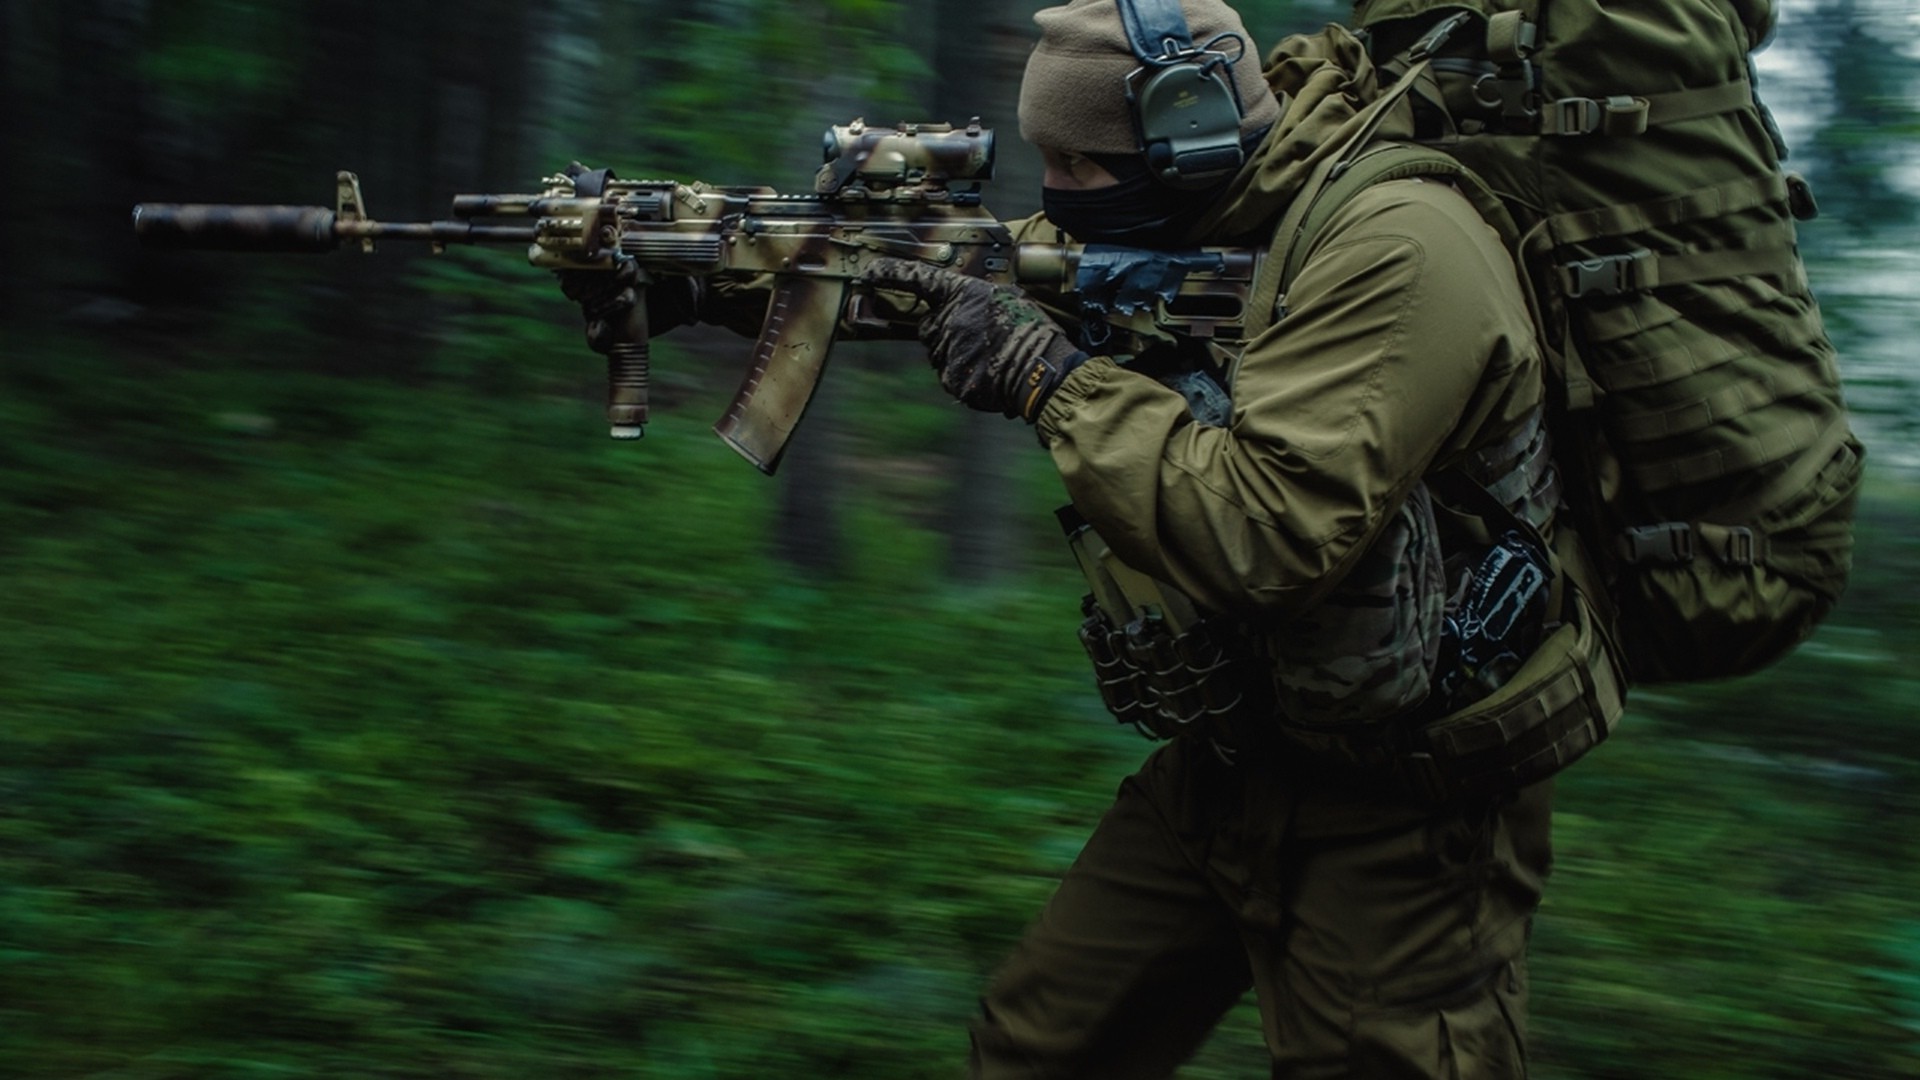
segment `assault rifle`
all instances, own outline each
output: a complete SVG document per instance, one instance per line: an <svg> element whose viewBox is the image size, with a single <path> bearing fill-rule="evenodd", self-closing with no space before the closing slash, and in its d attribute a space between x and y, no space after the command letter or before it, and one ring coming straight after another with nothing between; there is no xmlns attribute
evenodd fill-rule
<svg viewBox="0 0 1920 1080"><path fill-rule="evenodd" d="M1115 331L1142 342L1238 337L1260 254L1250 250L1211 248L1176 254L1060 243L1021 242L981 205L980 184L993 176L994 135L976 120L962 129L945 123L873 128L860 121L828 129L824 163L810 195L783 195L767 187L711 187L700 183L619 180L611 170L574 167L545 179L541 193L456 195L450 222L390 223L368 218L359 180L350 171L337 174L336 206L142 204L132 211L136 235L148 247L259 252L327 252L351 242L370 253L379 239L428 242L437 254L450 244L525 244L531 265L554 270L612 271L631 261L640 289L666 275L769 277L772 297L741 388L714 430L763 472L772 473L820 378L842 325L884 336L901 332L857 282L869 260L880 255L917 260L997 282L1014 282L1077 306L1083 337L1093 346ZM648 418L649 334L645 302L636 303L609 351L609 421L613 438L640 438Z"/></svg>

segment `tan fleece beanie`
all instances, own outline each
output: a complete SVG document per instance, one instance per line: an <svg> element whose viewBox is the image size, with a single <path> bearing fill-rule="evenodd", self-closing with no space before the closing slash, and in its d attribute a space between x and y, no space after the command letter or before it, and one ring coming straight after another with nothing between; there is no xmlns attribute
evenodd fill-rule
<svg viewBox="0 0 1920 1080"><path fill-rule="evenodd" d="M1021 89L1019 112L1021 137L1035 145L1083 153L1133 153L1140 149L1125 95L1126 77L1141 65L1131 49L1114 0L1074 0L1065 5L1042 10L1035 15L1043 36L1029 59ZM1242 108L1242 138L1275 123L1282 111L1261 73L1261 53L1234 10L1218 0L1183 0L1182 5L1195 44L1203 45L1221 33L1239 34L1246 49L1232 69Z"/></svg>

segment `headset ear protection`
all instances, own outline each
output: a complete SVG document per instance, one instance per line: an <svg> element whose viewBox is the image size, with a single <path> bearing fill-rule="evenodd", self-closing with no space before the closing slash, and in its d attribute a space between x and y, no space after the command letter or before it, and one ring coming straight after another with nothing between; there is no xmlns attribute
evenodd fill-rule
<svg viewBox="0 0 1920 1080"><path fill-rule="evenodd" d="M1142 65L1127 78L1125 90L1139 145L1151 173L1164 185L1185 189L1203 188L1235 173L1244 161L1240 130L1243 114L1231 68L1245 52L1246 42L1237 34L1225 33L1197 47L1178 0L1116 0L1131 48Z"/></svg>

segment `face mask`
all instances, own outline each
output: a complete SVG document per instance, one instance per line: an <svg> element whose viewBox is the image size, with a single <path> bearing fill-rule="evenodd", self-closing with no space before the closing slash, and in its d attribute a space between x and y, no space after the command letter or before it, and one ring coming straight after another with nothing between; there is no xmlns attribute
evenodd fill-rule
<svg viewBox="0 0 1920 1080"><path fill-rule="evenodd" d="M1189 232L1213 205L1229 181L1209 189L1181 191L1161 185L1143 171L1105 188L1086 190L1043 188L1043 208L1048 219L1080 242L1167 250L1182 247Z"/></svg>

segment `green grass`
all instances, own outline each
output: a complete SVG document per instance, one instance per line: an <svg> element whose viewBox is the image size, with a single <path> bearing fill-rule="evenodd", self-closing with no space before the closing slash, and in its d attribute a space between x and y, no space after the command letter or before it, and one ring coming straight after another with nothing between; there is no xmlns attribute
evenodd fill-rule
<svg viewBox="0 0 1920 1080"><path fill-rule="evenodd" d="M568 330L458 320L423 386L250 368L209 355L138 361L139 352L81 338L27 343L0 379L0 920L0 1072L50 1078L958 1076L974 993L1051 888L1144 743L1099 712L1072 636L1077 586L1044 518L1055 489L1036 454L1017 496L1037 524L1023 539L1026 570L990 590L944 584L938 539L921 527L939 493L925 468L954 414L873 365L846 366L856 451L884 478L851 508L847 581L798 582L764 554L776 489L705 431L720 403L701 378L666 383L677 399L639 446L607 443ZM1908 727L1919 629L1910 491L1883 490L1868 518L1858 594L1810 648L1759 680L1641 699L1621 734L1562 784L1558 869L1535 941L1535 1059L1544 1077L1908 1077L1920 1070L1920 805ZM1185 1075L1198 1079L1265 1075L1255 1028L1243 1011Z"/></svg>

